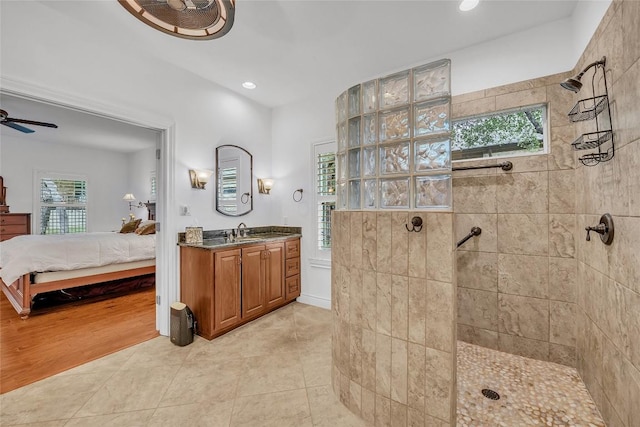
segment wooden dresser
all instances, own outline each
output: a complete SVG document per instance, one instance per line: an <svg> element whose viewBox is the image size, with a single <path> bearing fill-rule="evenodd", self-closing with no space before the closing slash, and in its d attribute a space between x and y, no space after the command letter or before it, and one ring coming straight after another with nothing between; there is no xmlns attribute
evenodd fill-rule
<svg viewBox="0 0 640 427"><path fill-rule="evenodd" d="M4 241L16 236L28 234L31 234L31 213L0 213L0 241Z"/></svg>

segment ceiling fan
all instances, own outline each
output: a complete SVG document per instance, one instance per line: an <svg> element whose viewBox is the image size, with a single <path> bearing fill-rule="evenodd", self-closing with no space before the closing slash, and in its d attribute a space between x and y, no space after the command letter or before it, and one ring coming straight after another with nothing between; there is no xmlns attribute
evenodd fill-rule
<svg viewBox="0 0 640 427"><path fill-rule="evenodd" d="M58 126L54 124L22 119L8 117L8 113L4 110L0 109L0 124L4 125L25 133L32 133L36 131L30 129L19 124L18 123L54 128L58 128Z"/></svg>

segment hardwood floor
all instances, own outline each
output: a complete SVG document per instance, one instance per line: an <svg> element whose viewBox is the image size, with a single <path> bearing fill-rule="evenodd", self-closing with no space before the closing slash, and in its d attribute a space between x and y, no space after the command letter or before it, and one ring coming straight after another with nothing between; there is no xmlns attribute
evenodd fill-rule
<svg viewBox="0 0 640 427"><path fill-rule="evenodd" d="M2 292L0 299L0 393L4 393L101 357L158 336L155 324L155 288L151 287L121 296L106 299L100 298L46 308L33 312L28 319L22 321Z"/></svg>

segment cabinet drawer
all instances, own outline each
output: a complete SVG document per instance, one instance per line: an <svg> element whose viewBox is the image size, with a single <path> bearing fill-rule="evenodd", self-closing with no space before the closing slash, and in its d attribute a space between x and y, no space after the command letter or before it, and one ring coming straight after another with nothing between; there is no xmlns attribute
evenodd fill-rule
<svg viewBox="0 0 640 427"><path fill-rule="evenodd" d="M296 276L289 277L285 279L285 296L286 300L290 300L300 296L300 275L294 275Z"/></svg>
<svg viewBox="0 0 640 427"><path fill-rule="evenodd" d="M26 227L28 220L28 215L24 215L20 214L22 215L0 215L0 225L4 226L7 225L21 225L24 227Z"/></svg>
<svg viewBox="0 0 640 427"><path fill-rule="evenodd" d="M292 259L287 259L285 263L285 276L288 277L295 275L300 273L300 259L298 258L290 258Z"/></svg>
<svg viewBox="0 0 640 427"><path fill-rule="evenodd" d="M299 257L300 253L300 243L299 239L294 241L286 241L285 243L285 247L286 259L290 258Z"/></svg>
<svg viewBox="0 0 640 427"><path fill-rule="evenodd" d="M7 225L3 224L1 225L0 226L0 234L4 235L5 234L27 234L28 232L26 225L26 224Z"/></svg>

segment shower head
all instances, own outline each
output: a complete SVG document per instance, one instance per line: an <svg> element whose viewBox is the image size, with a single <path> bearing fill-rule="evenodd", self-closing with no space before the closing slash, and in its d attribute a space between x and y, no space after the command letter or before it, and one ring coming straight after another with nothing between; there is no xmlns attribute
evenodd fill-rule
<svg viewBox="0 0 640 427"><path fill-rule="evenodd" d="M580 74L576 76L573 78L568 78L564 80L564 81L560 83L561 86L566 89L572 91L576 93L580 91L582 84L580 80L583 74L584 73L580 73Z"/></svg>
<svg viewBox="0 0 640 427"><path fill-rule="evenodd" d="M564 81L559 84L566 89L572 91L576 93L579 92L582 87L581 79L586 72L586 71L595 66L604 66L606 61L606 57L604 57L600 60L592 63L587 66L584 70L574 77L565 79Z"/></svg>

